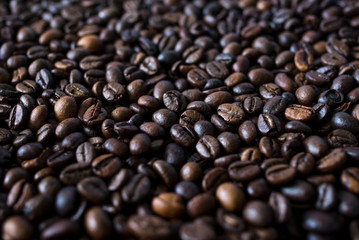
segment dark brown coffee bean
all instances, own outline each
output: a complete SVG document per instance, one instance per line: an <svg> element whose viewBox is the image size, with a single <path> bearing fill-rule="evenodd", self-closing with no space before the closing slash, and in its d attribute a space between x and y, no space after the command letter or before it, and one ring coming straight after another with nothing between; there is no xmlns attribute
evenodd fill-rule
<svg viewBox="0 0 359 240"><path fill-rule="evenodd" d="M302 71L303 72L307 71L312 68L312 67L314 64L314 58L313 54L306 49L301 49L295 53L294 62L298 70Z"/></svg>
<svg viewBox="0 0 359 240"><path fill-rule="evenodd" d="M151 147L150 142L151 144L151 141L147 134L141 133L139 133L132 138L129 144L130 152L135 155L140 155L148 153Z"/></svg>
<svg viewBox="0 0 359 240"><path fill-rule="evenodd" d="M282 125L277 117L271 114L260 114L258 120L258 128L259 130L263 135L270 136L270 137L275 136L281 133L282 129Z"/></svg>
<svg viewBox="0 0 359 240"><path fill-rule="evenodd" d="M271 225L274 218L274 215L272 209L265 203L261 201L249 201L245 206L243 210L243 215L244 219L252 225L260 227L263 227Z"/></svg>
<svg viewBox="0 0 359 240"><path fill-rule="evenodd" d="M196 196L189 201L187 205L187 211L188 215L192 218L196 218L210 213L215 207L215 198L211 195L207 193L201 193Z"/></svg>
<svg viewBox="0 0 359 240"><path fill-rule="evenodd" d="M219 185L216 191L216 197L220 203L223 208L227 211L232 212L236 212L241 210L244 204L245 198L245 196L242 190L232 183L221 183L223 184Z"/></svg>
<svg viewBox="0 0 359 240"><path fill-rule="evenodd" d="M328 173L336 171L342 168L344 165L347 159L345 151L341 148L337 148L333 150L328 154L322 158L317 162L317 170L324 173Z"/></svg>
<svg viewBox="0 0 359 240"><path fill-rule="evenodd" d="M341 182L344 187L350 191L356 194L358 194L359 192L359 184L358 178L359 172L359 168L354 167L350 167L343 170L341 176Z"/></svg>
<svg viewBox="0 0 359 240"><path fill-rule="evenodd" d="M262 111L263 103L262 99L258 97L246 97L243 103L243 107L246 112L250 114L254 114L258 113Z"/></svg>
<svg viewBox="0 0 359 240"><path fill-rule="evenodd" d="M67 185L73 185L77 183L84 178L88 177L92 175L91 166L89 163L75 163L69 165L62 170L59 176L59 177L61 181L62 182Z"/></svg>
<svg viewBox="0 0 359 240"><path fill-rule="evenodd" d="M222 79L229 75L227 74L229 73L227 68L223 63L215 61L213 61L206 64L206 70L209 75L214 78Z"/></svg>
<svg viewBox="0 0 359 240"><path fill-rule="evenodd" d="M153 164L152 166L154 170L157 174L168 187L170 187L174 186L178 178L175 168L170 164L162 160L156 160Z"/></svg>
<svg viewBox="0 0 359 240"><path fill-rule="evenodd" d="M194 87L198 88L202 88L206 84L209 79L209 77L206 72L198 68L195 68L193 69L187 73L187 79L188 83Z"/></svg>
<svg viewBox="0 0 359 240"><path fill-rule="evenodd" d="M137 215L132 215L128 221L128 227L130 232L134 235L139 238L150 239L150 240L161 239L167 239L172 237L173 233L170 223L166 221L161 218L154 215L147 215L143 216Z"/></svg>
<svg viewBox="0 0 359 240"><path fill-rule="evenodd" d="M18 130L24 127L24 126L28 120L28 112L26 108L20 104L17 104L17 105L13 107L10 113L9 118L8 124L9 128L13 129Z"/></svg>
<svg viewBox="0 0 359 240"><path fill-rule="evenodd" d="M295 176L296 170L290 166L285 164L278 164L276 165L271 167L266 170L265 174L267 181L273 185L283 185L289 182L295 178Z"/></svg>
<svg viewBox="0 0 359 240"><path fill-rule="evenodd" d="M318 195L317 200L315 206L318 210L326 211L330 211L335 206L337 199L335 187L333 185L326 183L324 183L319 186L318 187Z"/></svg>
<svg viewBox="0 0 359 240"><path fill-rule="evenodd" d="M35 189L33 189L33 186L24 179L21 179L14 184L10 190L9 194L7 198L6 205L11 208L16 212L21 212L21 211L25 204L27 200L29 200L35 193Z"/></svg>
<svg viewBox="0 0 359 240"><path fill-rule="evenodd" d="M28 200L26 202L22 210L24 215L31 221L44 219L45 218L50 214L52 207L53 201L51 196L47 194L39 194L35 196L34 196Z"/></svg>
<svg viewBox="0 0 359 240"><path fill-rule="evenodd" d="M147 176L140 174L136 174L138 175L133 176L126 185L122 188L121 192L121 196L125 202L132 203L136 203L140 202L146 198L150 193L151 189L151 184L150 180Z"/></svg>
<svg viewBox="0 0 359 240"><path fill-rule="evenodd" d="M120 168L122 164L119 158L114 156L111 154L105 154L107 155L102 155L94 159L91 164L92 164L92 169L95 174L96 175L102 178L107 178L113 176Z"/></svg>
<svg viewBox="0 0 359 240"><path fill-rule="evenodd" d="M185 212L185 205L184 205L180 196L176 194L172 193L161 193L160 195L154 198L153 199L151 205L154 212L159 215L165 218L170 219L175 219L181 217Z"/></svg>
<svg viewBox="0 0 359 240"><path fill-rule="evenodd" d="M198 153L202 157L206 159L214 159L218 157L220 153L220 145L217 139L209 135L205 135L205 136L201 138L198 142L196 146L196 149Z"/></svg>
<svg viewBox="0 0 359 240"><path fill-rule="evenodd" d="M170 110L175 112L179 112L183 111L186 107L187 103L187 100L185 96L178 91L174 90L172 90L165 92L163 95L163 102L166 107Z"/></svg>
<svg viewBox="0 0 359 240"><path fill-rule="evenodd" d="M265 83L269 83L274 81L274 77L272 73L267 70L263 68L259 68L257 69L252 70L248 73L248 77L250 81L253 85L259 86L265 84Z"/></svg>
<svg viewBox="0 0 359 240"><path fill-rule="evenodd" d="M94 203L97 204L104 202L108 196L108 191L106 185L104 181L97 177L86 177L77 183L77 190L81 195L82 196L89 201Z"/></svg>
<svg viewBox="0 0 359 240"><path fill-rule="evenodd" d="M19 239L28 240L32 239L34 233L34 229L30 221L23 217L14 215L6 219L2 226L2 238L5 239Z"/></svg>
<svg viewBox="0 0 359 240"><path fill-rule="evenodd" d="M299 121L310 121L314 116L314 111L311 107L307 107L302 105L299 105L295 104L290 106L285 110L285 116L288 120Z"/></svg>
<svg viewBox="0 0 359 240"><path fill-rule="evenodd" d="M244 119L245 115L243 109L238 106L234 104L229 104L225 103L218 106L217 111L218 115L222 117L224 120L226 122L230 124L237 124L241 123Z"/></svg>
<svg viewBox="0 0 359 240"><path fill-rule="evenodd" d="M211 170L205 175L204 176L202 182L202 187L204 191L212 193L215 193L216 190L219 185L225 182L229 181L229 177L227 172L225 169L221 168L215 168Z"/></svg>
<svg viewBox="0 0 359 240"><path fill-rule="evenodd" d="M272 192L270 195L268 204L273 208L275 218L277 223L282 224L280 223L284 223L288 221L291 215L291 208L289 200L283 195L277 192Z"/></svg>
<svg viewBox="0 0 359 240"><path fill-rule="evenodd" d="M295 155L294 155L290 161L290 165L299 173L302 175L309 175L313 170L315 166L315 160L313 156L309 153L301 152Z"/></svg>
<svg viewBox="0 0 359 240"><path fill-rule="evenodd" d="M302 225L306 230L324 234L329 234L338 231L343 223L343 219L338 216L331 213L328 213L315 210L311 210L304 213Z"/></svg>
<svg viewBox="0 0 359 240"><path fill-rule="evenodd" d="M338 67L347 63L347 59L343 56L337 53L327 53L321 56L321 61L323 64L330 65Z"/></svg>
<svg viewBox="0 0 359 240"><path fill-rule="evenodd" d="M249 181L251 180L260 174L260 169L256 161L236 161L229 165L228 170L228 171L230 178L236 181Z"/></svg>

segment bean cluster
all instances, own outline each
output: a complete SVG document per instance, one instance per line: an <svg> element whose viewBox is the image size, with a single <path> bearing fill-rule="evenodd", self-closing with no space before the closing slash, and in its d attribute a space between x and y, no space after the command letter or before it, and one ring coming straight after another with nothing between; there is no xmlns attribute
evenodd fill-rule
<svg viewBox="0 0 359 240"><path fill-rule="evenodd" d="M27 1L0 1L0 214L1 238L5 240L103 239L150 240L196 240L359 239L359 2L347 0L192 0L65 0L61 1L39 0Z"/></svg>

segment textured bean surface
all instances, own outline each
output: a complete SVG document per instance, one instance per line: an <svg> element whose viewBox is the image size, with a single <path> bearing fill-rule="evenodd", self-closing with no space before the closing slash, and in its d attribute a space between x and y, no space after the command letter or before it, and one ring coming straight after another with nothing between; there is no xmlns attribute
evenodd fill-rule
<svg viewBox="0 0 359 240"><path fill-rule="evenodd" d="M253 239L270 240L359 239L359 2L354 0L116 0L0 0L0 240L104 239L145 240L237 240Z"/></svg>

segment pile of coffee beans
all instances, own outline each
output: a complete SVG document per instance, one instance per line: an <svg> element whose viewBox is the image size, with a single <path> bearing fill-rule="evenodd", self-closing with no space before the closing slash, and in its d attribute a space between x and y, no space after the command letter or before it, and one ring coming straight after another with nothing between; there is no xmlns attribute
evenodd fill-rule
<svg viewBox="0 0 359 240"><path fill-rule="evenodd" d="M286 240L359 239L359 2L354 0L146 0L11 0L0 2L0 237L5 240L103 239L148 240Z"/></svg>

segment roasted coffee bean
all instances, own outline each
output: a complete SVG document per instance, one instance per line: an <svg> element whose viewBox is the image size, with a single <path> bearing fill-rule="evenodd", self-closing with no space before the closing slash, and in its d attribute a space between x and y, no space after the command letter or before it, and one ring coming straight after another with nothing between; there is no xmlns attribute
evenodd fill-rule
<svg viewBox="0 0 359 240"><path fill-rule="evenodd" d="M188 215L192 218L196 218L210 213L215 207L215 198L210 194L206 193L202 193L197 195L188 202L187 207L187 211Z"/></svg>
<svg viewBox="0 0 359 240"><path fill-rule="evenodd" d="M180 217L184 214L186 210L184 205L180 196L173 193L161 193L160 195L154 198L153 199L151 205L154 212L159 215L165 218L171 219Z"/></svg>
<svg viewBox="0 0 359 240"><path fill-rule="evenodd" d="M272 208L274 213L274 215L276 222L280 224L283 223L287 222L291 216L291 208L289 200L283 195L277 192L272 192L270 195L269 200L269 204Z"/></svg>
<svg viewBox="0 0 359 240"><path fill-rule="evenodd" d="M288 165L284 164L278 164L268 168L265 173L265 174L267 181L273 185L283 185L289 182L294 179L296 171L295 170L295 169Z"/></svg>
<svg viewBox="0 0 359 240"><path fill-rule="evenodd" d="M290 165L299 173L302 175L308 175L314 170L315 166L315 160L313 156L309 153L301 152L292 157L290 161Z"/></svg>
<svg viewBox="0 0 359 240"><path fill-rule="evenodd" d="M72 1L16 1L0 4L0 179L0 209L1 239L105 239L117 237L121 239L267 239L358 239L359 200L358 195L359 129L359 49L357 45L358 3L347 1L255 1L251 0L231 1L109 1L105 4L90 0L76 4Z"/></svg>
<svg viewBox="0 0 359 240"><path fill-rule="evenodd" d="M310 121L314 116L314 111L312 108L301 105L292 105L285 109L285 116L288 120L297 121Z"/></svg>
<svg viewBox="0 0 359 240"><path fill-rule="evenodd" d="M24 215L30 220L32 221L36 220L40 220L47 217L51 211L53 203L53 200L51 195L45 194L39 194L35 196L34 196L28 200L26 202L22 210Z"/></svg>
<svg viewBox="0 0 359 240"><path fill-rule="evenodd" d="M268 114L278 115L286 110L286 108L288 104L288 100L279 96L276 96L266 102L263 108L263 113Z"/></svg>
<svg viewBox="0 0 359 240"><path fill-rule="evenodd" d="M317 170L324 173L328 173L336 171L342 168L344 165L346 161L347 157L345 152L344 149L340 148L337 148L333 150L328 154L322 158L316 163L317 165Z"/></svg>
<svg viewBox="0 0 359 240"><path fill-rule="evenodd" d="M127 225L130 232L139 238L150 239L167 239L172 237L173 233L170 223L157 216L153 215L147 215L143 216L137 215L133 215L128 221Z"/></svg>
<svg viewBox="0 0 359 240"><path fill-rule="evenodd" d="M341 174L341 181L342 185L350 191L356 194L358 194L359 192L359 182L358 180L359 168L354 167L350 167L343 170Z"/></svg>
<svg viewBox="0 0 359 240"><path fill-rule="evenodd" d="M180 124L176 124L172 126L170 130L171 138L178 144L184 147L191 147L195 145L196 143L196 136L194 132L191 128L184 126L178 125Z"/></svg>
<svg viewBox="0 0 359 240"><path fill-rule="evenodd" d="M303 226L306 230L324 234L328 234L336 232L340 229L342 224L343 224L343 219L340 217L330 213L327 213L315 210L311 210L306 212L305 211L302 224Z"/></svg>
<svg viewBox="0 0 359 240"><path fill-rule="evenodd" d="M258 113L262 110L263 104L263 102L261 98L257 97L246 97L243 103L243 107L246 112L250 114L254 114Z"/></svg>
<svg viewBox="0 0 359 240"><path fill-rule="evenodd" d="M96 175L102 178L107 178L113 176L120 168L122 164L119 158L114 156L111 154L106 154L96 157L92 162L92 169L95 175Z"/></svg>
<svg viewBox="0 0 359 240"><path fill-rule="evenodd" d="M318 210L326 211L330 211L335 205L337 201L336 191L334 186L330 184L326 183L322 183L324 184L319 185L317 189L318 194L317 199L315 206Z"/></svg>
<svg viewBox="0 0 359 240"><path fill-rule="evenodd" d="M229 165L228 170L228 171L230 178L236 181L249 181L256 177L260 174L260 168L257 163L256 161L236 161Z"/></svg>
<svg viewBox="0 0 359 240"><path fill-rule="evenodd" d="M260 68L252 70L251 70L248 74L249 81L254 85L258 86L262 85L266 83L269 83L274 81L274 77L272 73L266 69L264 68Z"/></svg>
<svg viewBox="0 0 359 240"><path fill-rule="evenodd" d="M359 200L357 196L347 191L340 191L334 200L335 201L333 205L337 202L338 199L338 212L342 215L348 218L355 218L358 216L359 212Z"/></svg>
<svg viewBox="0 0 359 240"><path fill-rule="evenodd" d="M30 221L27 219L21 216L14 215L6 219L2 226L2 238L5 239L21 239L28 240L32 239L34 233L34 229Z"/></svg>
<svg viewBox="0 0 359 240"><path fill-rule="evenodd" d="M234 184L232 183L224 183L220 185L219 185L216 191L216 197L220 203L223 208L227 211L232 212L236 212L241 210L244 204L245 198L243 191Z"/></svg>
<svg viewBox="0 0 359 240"><path fill-rule="evenodd" d="M291 202L298 203L308 203L312 202L315 198L316 192L315 194L315 190L313 186L307 182L302 180L295 180L294 182L288 185L281 187L281 190L282 194L286 196Z"/></svg>
<svg viewBox="0 0 359 240"><path fill-rule="evenodd" d="M258 128L260 132L264 135L271 137L276 136L280 134L282 130L282 125L279 119L275 116L271 114L260 114L258 118Z"/></svg>
<svg viewBox="0 0 359 240"><path fill-rule="evenodd" d="M19 104L17 104L17 105L13 107L10 113L8 123L9 128L17 130L22 129L28 120L28 111L23 105Z"/></svg>
<svg viewBox="0 0 359 240"><path fill-rule="evenodd" d="M244 207L243 211L243 215L244 219L252 225L259 227L265 227L271 225L274 218L274 215L272 209L265 203L261 201L249 201Z"/></svg>
<svg viewBox="0 0 359 240"><path fill-rule="evenodd" d="M75 184L84 178L88 177L92 175L91 166L89 163L75 163L69 165L62 170L59 176L59 177L61 181L62 182L67 185L71 185Z"/></svg>
<svg viewBox="0 0 359 240"><path fill-rule="evenodd" d="M199 140L196 145L196 149L199 155L204 158L207 159L214 159L218 157L220 153L220 145L217 139L209 135L205 135L200 139Z"/></svg>
<svg viewBox="0 0 359 240"><path fill-rule="evenodd" d="M234 104L230 104L226 103L218 106L217 110L217 114L223 118L226 123L233 124L237 124L241 123L244 119L245 115L243 109L238 106Z"/></svg>
<svg viewBox="0 0 359 240"><path fill-rule="evenodd" d="M86 199L91 202L96 203L102 203L107 197L109 193L108 192L106 185L104 181L97 177L87 177L82 179L82 180L78 182L76 187L78 192Z"/></svg>
<svg viewBox="0 0 359 240"><path fill-rule="evenodd" d="M35 194L35 190L33 188L30 183L26 182L26 180L25 179L21 179L14 184L10 190L9 194L7 198L6 205L11 208L16 212L20 212L24 206L27 200L28 200Z"/></svg>
<svg viewBox="0 0 359 240"><path fill-rule="evenodd" d="M225 182L229 181L229 177L227 172L225 169L221 168L214 168L211 170L206 174L204 176L202 180L202 189L207 192L214 193L219 185Z"/></svg>
<svg viewBox="0 0 359 240"><path fill-rule="evenodd" d="M166 107L170 110L175 112L179 112L184 110L185 109L187 104L187 100L185 96L178 91L174 90L170 90L163 94L163 102Z"/></svg>
<svg viewBox="0 0 359 240"><path fill-rule="evenodd" d="M121 196L124 201L130 203L138 203L145 199L150 193L151 189L151 183L150 179L146 176L141 174L136 174L138 175L133 176L126 185L122 188L121 192Z"/></svg>

